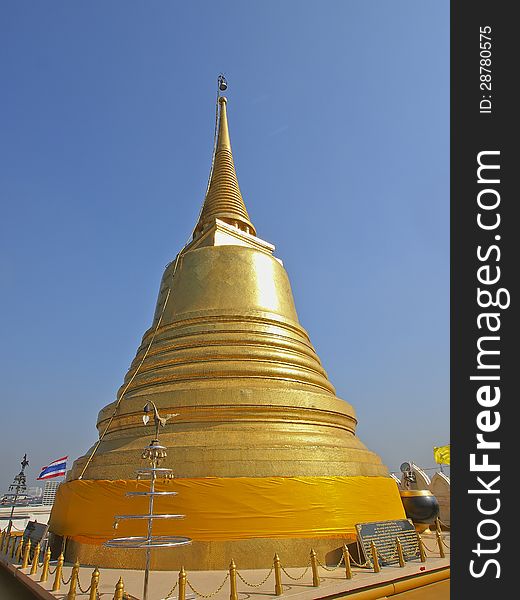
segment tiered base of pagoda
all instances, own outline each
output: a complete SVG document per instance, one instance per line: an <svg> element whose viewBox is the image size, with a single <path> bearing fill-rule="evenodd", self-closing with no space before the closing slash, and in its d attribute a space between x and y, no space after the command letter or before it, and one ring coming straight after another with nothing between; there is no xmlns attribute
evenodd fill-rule
<svg viewBox="0 0 520 600"><path fill-rule="evenodd" d="M319 556L326 557L328 564L338 563L341 558L341 546L354 540L346 538L322 539L278 539L261 538L257 539L211 542L194 541L191 545L173 549L157 549L152 551L152 570L167 571L179 571L182 565L188 570L227 570L232 558L240 569L270 569L274 554L278 554L284 566L296 566L305 565L309 560L310 550L314 549ZM73 563L78 558L82 565L87 565L108 568L145 569L145 550L124 550L84 544L68 540L66 546L65 559Z"/></svg>

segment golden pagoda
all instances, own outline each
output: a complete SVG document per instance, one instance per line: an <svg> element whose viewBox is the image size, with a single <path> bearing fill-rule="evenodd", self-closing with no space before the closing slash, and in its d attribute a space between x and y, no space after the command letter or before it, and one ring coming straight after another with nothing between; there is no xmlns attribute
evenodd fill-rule
<svg viewBox="0 0 520 600"><path fill-rule="evenodd" d="M193 544L181 548L154 551L152 566L156 569L225 569L232 557L242 569L269 566L276 551L287 566L306 563L310 547L325 553L333 550L355 537L355 523L405 517L397 486L378 456L365 447L355 433L357 423L353 406L337 397L306 332L298 320L288 276L280 259L274 256L274 246L258 237L245 205L236 176L229 134L225 98L220 96L217 137L209 185L192 239L166 268L161 283L155 314L114 402L101 409L98 419L99 440L85 455L76 460L57 496L49 524L53 534L67 537L67 558L104 567L142 568L144 557L139 551L104 548L103 543L113 536L114 514L135 512L140 500L126 498L125 492L147 488L133 478L142 450L152 436L152 425L142 425L143 406L152 399L162 414L177 413L162 430L160 443L167 447L166 467L173 469L177 478L158 484L157 489L179 492L157 502L157 511L186 514L185 520L159 522L156 534L189 536ZM142 535L143 524L124 522L117 535Z"/></svg>

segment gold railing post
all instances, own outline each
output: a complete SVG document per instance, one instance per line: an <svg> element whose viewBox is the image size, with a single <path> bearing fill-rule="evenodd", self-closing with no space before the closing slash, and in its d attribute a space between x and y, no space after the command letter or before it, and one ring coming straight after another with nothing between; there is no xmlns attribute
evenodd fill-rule
<svg viewBox="0 0 520 600"><path fill-rule="evenodd" d="M116 583L115 592L113 598L113 600L124 600L124 583L122 577L120 577L120 578L117 584Z"/></svg>
<svg viewBox="0 0 520 600"><path fill-rule="evenodd" d="M67 596L67 600L75 600L76 596L76 592L80 566L79 560L77 559L73 566L71 575L70 584L69 590Z"/></svg>
<svg viewBox="0 0 520 600"><path fill-rule="evenodd" d="M32 564L31 566L30 575L33 575L37 573L38 566L39 562L40 548L40 543L37 543L37 544L34 549L33 556Z"/></svg>
<svg viewBox="0 0 520 600"><path fill-rule="evenodd" d="M375 542L371 542L371 552L372 556L373 568L374 573L376 573L380 572L380 568L377 549L374 543Z"/></svg>
<svg viewBox="0 0 520 600"><path fill-rule="evenodd" d="M345 573L346 579L352 579L352 571L351 567L350 554L348 548L346 544L344 544L342 550L344 559L345 567Z"/></svg>
<svg viewBox="0 0 520 600"><path fill-rule="evenodd" d="M435 523L436 521L436 528L439 533L441 533L442 529L441 526L441 522L439 517L437 517Z"/></svg>
<svg viewBox="0 0 520 600"><path fill-rule="evenodd" d="M90 591L89 600L97 600L98 598L98 593L99 580L100 574L98 568L96 567L93 572L91 578L91 587Z"/></svg>
<svg viewBox="0 0 520 600"><path fill-rule="evenodd" d="M24 543L23 536L20 536L20 537L16 552L16 562L20 562L21 560Z"/></svg>
<svg viewBox="0 0 520 600"><path fill-rule="evenodd" d="M311 565L312 571L313 581L312 583L313 587L319 587L320 583L316 553L313 548L312 550L311 548L310 555Z"/></svg>
<svg viewBox="0 0 520 600"><path fill-rule="evenodd" d="M43 566L41 575L40 582L44 582L47 581L48 577L49 570L49 566L51 555L51 551L48 547L44 555L44 557Z"/></svg>
<svg viewBox="0 0 520 600"><path fill-rule="evenodd" d="M63 569L64 557L62 553L58 558L57 564L55 572L55 577L52 589L52 591L56 591L60 590L62 569Z"/></svg>
<svg viewBox="0 0 520 600"><path fill-rule="evenodd" d="M187 575L183 565L181 567L178 577L178 585L179 589L178 600L185 600L186 596L186 589Z"/></svg>
<svg viewBox="0 0 520 600"><path fill-rule="evenodd" d="M11 535L7 536L7 540L5 545L4 554L7 556L9 553L9 549L11 541Z"/></svg>
<svg viewBox="0 0 520 600"><path fill-rule="evenodd" d="M31 541L32 540L28 539L24 546L22 563L21 567L22 569L27 568L27 567L29 563L29 556L31 545Z"/></svg>
<svg viewBox="0 0 520 600"><path fill-rule="evenodd" d="M275 596L279 596L283 594L283 588L281 576L281 566L280 559L277 553L275 553L273 561L273 565L275 576Z"/></svg>
<svg viewBox="0 0 520 600"><path fill-rule="evenodd" d="M237 586L236 579L236 564L232 558L229 568L230 580L230 600L238 600Z"/></svg>
<svg viewBox="0 0 520 600"><path fill-rule="evenodd" d="M420 561L422 562L426 562L426 555L424 546L420 534L418 534L418 541L420 557Z"/></svg>
<svg viewBox="0 0 520 600"><path fill-rule="evenodd" d="M400 568L405 566L405 560L402 545L400 540L398 536L396 539L396 547L398 556L399 564Z"/></svg>
<svg viewBox="0 0 520 600"><path fill-rule="evenodd" d="M443 558L445 557L445 553L443 548L443 544L441 535L438 529L436 531L436 536L437 544L439 549L440 557Z"/></svg>

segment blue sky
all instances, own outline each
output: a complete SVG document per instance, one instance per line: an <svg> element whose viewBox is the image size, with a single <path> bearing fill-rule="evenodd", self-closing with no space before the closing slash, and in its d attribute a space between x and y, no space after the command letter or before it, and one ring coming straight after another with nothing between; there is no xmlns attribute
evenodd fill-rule
<svg viewBox="0 0 520 600"><path fill-rule="evenodd" d="M259 236L275 244L291 279L297 310L340 397L350 401L357 410L359 436L394 471L404 459L433 467L432 446L449 443L449 2L384 0L221 2L113 1L59 2L4 2L0 18L0 174L1 394L4 416L1 439L0 492L12 481L24 451L30 456L29 478L32 482L40 467L65 454L75 459L96 440L96 413L112 400L152 318L162 271L190 235L202 202L211 160L216 75L223 71L229 80L228 109L235 162L244 199Z"/></svg>

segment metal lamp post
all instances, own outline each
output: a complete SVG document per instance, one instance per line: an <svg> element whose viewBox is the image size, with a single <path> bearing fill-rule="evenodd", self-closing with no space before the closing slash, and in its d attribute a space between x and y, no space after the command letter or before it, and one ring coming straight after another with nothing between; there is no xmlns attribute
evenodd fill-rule
<svg viewBox="0 0 520 600"><path fill-rule="evenodd" d="M137 470L137 480L150 478L150 491L127 492L126 496L141 497L146 495L149 499L148 510L147 514L137 515L114 515L114 527L117 528L119 520L138 519L146 520L147 526L147 535L115 538L109 540L103 544L107 547L131 549L146 549L146 556L143 593L143 600L147 600L149 575L151 563L151 549L156 548L174 547L189 544L193 541L188 537L172 536L153 536L153 519L182 519L185 515L175 514L154 514L154 500L156 496L162 497L178 495L173 491L155 491L155 485L157 478L170 479L174 478L173 470L166 468L160 468L160 464L167 456L166 447L159 444L159 427L164 427L169 419L179 415L171 414L161 417L154 402L150 400L144 407L143 421L146 426L150 419L150 415L152 411L155 427L155 437L142 453L142 457L151 466Z"/></svg>

